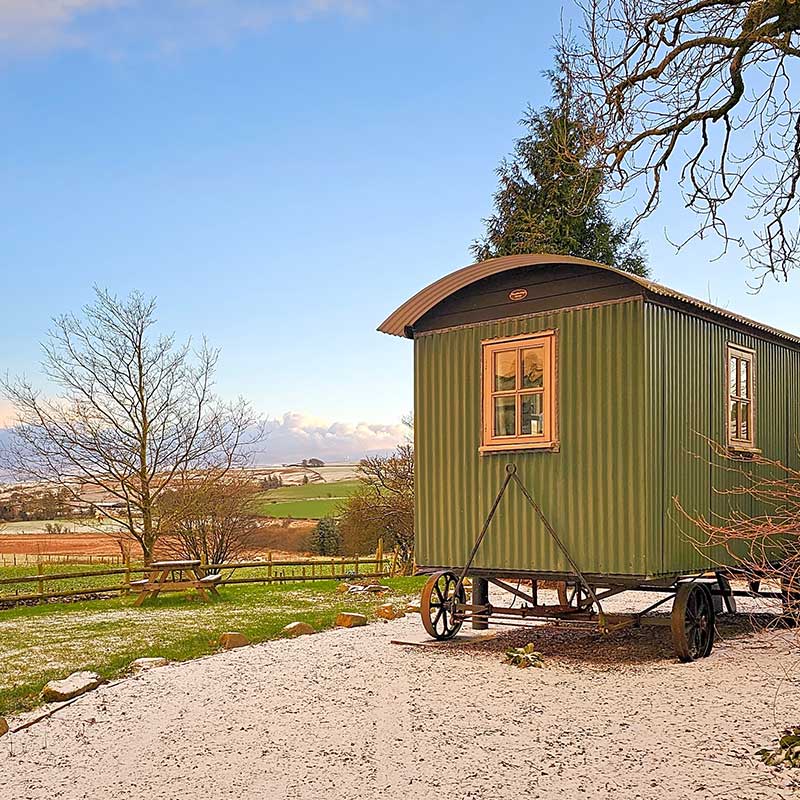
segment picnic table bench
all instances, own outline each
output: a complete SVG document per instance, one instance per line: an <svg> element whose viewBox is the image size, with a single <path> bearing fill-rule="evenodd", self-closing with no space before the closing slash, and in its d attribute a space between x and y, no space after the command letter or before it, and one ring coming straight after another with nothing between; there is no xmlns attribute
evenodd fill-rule
<svg viewBox="0 0 800 800"><path fill-rule="evenodd" d="M207 573L199 560L173 560L150 562L147 577L131 582L130 589L139 594L134 606L141 606L147 599L157 597L159 593L191 590L195 590L204 602L208 602L210 593L218 597L217 585L222 577L220 573Z"/></svg>

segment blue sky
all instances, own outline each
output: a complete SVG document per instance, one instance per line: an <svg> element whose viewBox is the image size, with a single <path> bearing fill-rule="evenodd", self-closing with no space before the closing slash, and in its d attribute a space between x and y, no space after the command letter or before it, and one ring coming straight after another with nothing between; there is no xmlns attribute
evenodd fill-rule
<svg viewBox="0 0 800 800"><path fill-rule="evenodd" d="M547 101L546 70L561 19L561 2L401 2L397 0L217 0L5 0L0 5L0 286L0 370L35 374L39 343L51 317L85 304L95 283L123 294L135 287L159 297L161 323L180 337L205 335L222 349L218 387L223 396L245 395L262 412L314 442L334 431L352 448L383 447L400 436L399 420L412 406L411 344L376 333L374 328L396 306L426 283L471 261L468 248L490 210L497 160L510 150L524 106ZM736 253L713 264L718 242L697 243L676 256L663 231L675 240L692 225L674 194L642 229L656 280L797 333L798 280L750 294L746 282L752 278Z"/></svg>

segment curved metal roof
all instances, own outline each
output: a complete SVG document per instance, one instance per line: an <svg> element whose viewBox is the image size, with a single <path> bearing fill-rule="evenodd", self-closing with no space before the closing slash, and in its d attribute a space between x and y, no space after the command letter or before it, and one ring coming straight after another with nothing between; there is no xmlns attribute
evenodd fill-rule
<svg viewBox="0 0 800 800"><path fill-rule="evenodd" d="M617 274L637 284L647 291L660 296L674 299L731 321L739 323L799 345L800 337L747 318L628 272L593 261L565 255L547 254L527 254L501 257L475 263L446 275L420 291L400 306L378 327L378 331L392 335L405 336L406 330L414 325L426 312L457 291L484 278L506 271L523 267L532 267L548 265L582 265Z"/></svg>

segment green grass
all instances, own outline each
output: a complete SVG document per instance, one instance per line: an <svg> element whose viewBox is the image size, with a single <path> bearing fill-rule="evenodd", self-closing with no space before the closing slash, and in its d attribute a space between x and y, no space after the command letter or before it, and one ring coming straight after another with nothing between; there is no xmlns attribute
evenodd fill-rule
<svg viewBox="0 0 800 800"><path fill-rule="evenodd" d="M339 513L342 502L356 491L359 485L358 481L351 480L329 483L288 486L270 490L259 497L258 513L263 516L276 518L317 519Z"/></svg>
<svg viewBox="0 0 800 800"><path fill-rule="evenodd" d="M355 492L359 485L359 481L353 480L326 483L321 483L282 487L268 491L266 495L269 499L280 500L296 500L326 498L341 498L349 496Z"/></svg>
<svg viewBox="0 0 800 800"><path fill-rule="evenodd" d="M38 593L37 568L35 564L11 566L0 566L0 578L31 578L28 581L6 585L0 584L0 597L8 595ZM100 591L105 587L120 586L124 581L124 575L94 575L89 577L62 579L42 582L45 592L54 591L64 591L96 587ZM42 571L44 575L61 575L102 571L106 569L123 569L118 565L42 563ZM134 574L134 579L141 576Z"/></svg>
<svg viewBox="0 0 800 800"><path fill-rule="evenodd" d="M222 586L220 599L205 605L192 595L179 594L162 596L140 608L135 608L131 597L15 608L0 611L0 716L36 706L39 691L48 680L61 678L79 669L92 669L108 679L120 675L136 657L159 656L180 662L217 651L219 634L229 630L242 631L253 643L276 638L288 622L305 621L319 631L333 626L337 612L345 610L362 612L373 619L376 606L384 602L404 602L419 595L424 578L396 578L384 580L393 589L390 596L382 598L339 595L336 581L322 581L303 584Z"/></svg>

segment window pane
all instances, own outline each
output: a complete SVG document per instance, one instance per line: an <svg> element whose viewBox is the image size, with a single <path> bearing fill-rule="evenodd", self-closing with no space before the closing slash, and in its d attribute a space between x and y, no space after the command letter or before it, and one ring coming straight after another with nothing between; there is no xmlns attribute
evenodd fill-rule
<svg viewBox="0 0 800 800"><path fill-rule="evenodd" d="M521 435L526 436L540 436L544 434L543 403L543 396L540 394L522 395L521 406L521 422L522 424Z"/></svg>
<svg viewBox="0 0 800 800"><path fill-rule="evenodd" d="M730 428L729 429L731 438L739 438L738 412L737 414L738 404L735 400L730 402L729 424Z"/></svg>
<svg viewBox="0 0 800 800"><path fill-rule="evenodd" d="M522 355L522 388L525 389L543 387L544 355L543 348L539 348L523 350Z"/></svg>
<svg viewBox="0 0 800 800"><path fill-rule="evenodd" d="M509 396L494 398L494 436L512 436L516 435L516 427L515 423L516 409L516 396L507 397Z"/></svg>
<svg viewBox="0 0 800 800"><path fill-rule="evenodd" d="M751 398L750 381L750 364L748 360L742 359L740 362L740 387L741 397Z"/></svg>
<svg viewBox="0 0 800 800"><path fill-rule="evenodd" d="M516 389L516 350L502 351L495 354L494 361L494 391L507 391Z"/></svg>
<svg viewBox="0 0 800 800"><path fill-rule="evenodd" d="M749 417L750 403L739 402L739 415L740 427L739 438L746 440L750 440L750 430Z"/></svg>
<svg viewBox="0 0 800 800"><path fill-rule="evenodd" d="M729 374L730 378L729 393L732 396L738 396L738 359L734 357L730 357L730 364Z"/></svg>

